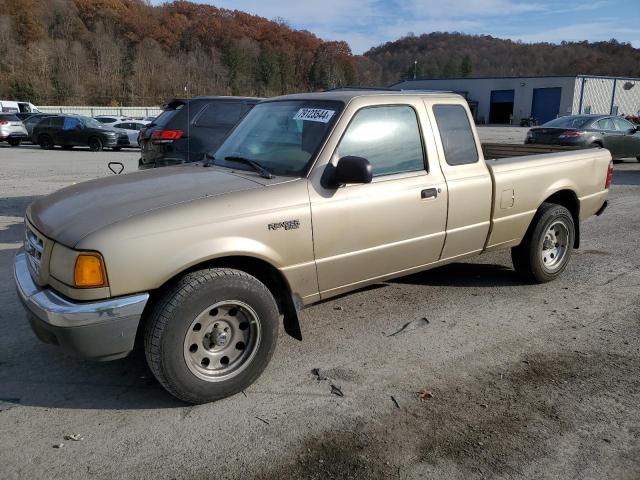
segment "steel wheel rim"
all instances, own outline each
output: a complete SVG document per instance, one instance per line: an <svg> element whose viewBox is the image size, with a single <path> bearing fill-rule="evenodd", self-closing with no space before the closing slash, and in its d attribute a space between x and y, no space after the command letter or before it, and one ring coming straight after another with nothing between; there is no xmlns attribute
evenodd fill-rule
<svg viewBox="0 0 640 480"><path fill-rule="evenodd" d="M262 333L259 318L255 310L245 303L237 300L227 300L211 305L201 312L191 323L185 335L183 349L185 362L190 371L197 377L208 382L216 382L226 380L239 374L249 365L255 356L259 347Z"/></svg>
<svg viewBox="0 0 640 480"><path fill-rule="evenodd" d="M550 272L559 269L566 257L569 245L569 230L565 222L558 220L550 225L545 234L541 246L540 257L543 267Z"/></svg>

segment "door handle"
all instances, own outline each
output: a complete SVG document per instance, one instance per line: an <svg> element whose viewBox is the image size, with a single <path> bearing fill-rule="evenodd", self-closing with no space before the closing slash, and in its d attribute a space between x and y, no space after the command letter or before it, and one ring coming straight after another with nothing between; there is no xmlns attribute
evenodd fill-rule
<svg viewBox="0 0 640 480"><path fill-rule="evenodd" d="M421 199L434 198L436 198L438 194L438 190L435 188L429 188L421 191Z"/></svg>

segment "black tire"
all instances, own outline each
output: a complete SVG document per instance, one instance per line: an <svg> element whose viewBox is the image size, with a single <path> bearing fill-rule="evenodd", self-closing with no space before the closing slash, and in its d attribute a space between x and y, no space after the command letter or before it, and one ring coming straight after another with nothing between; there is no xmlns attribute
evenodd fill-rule
<svg viewBox="0 0 640 480"><path fill-rule="evenodd" d="M575 226L573 218L568 209L560 205L549 203L543 203L536 214L525 237L520 245L511 249L512 262L517 273L525 280L536 283L544 283L555 279L563 273L570 259L575 239ZM558 227L549 237L551 225ZM566 228L566 239L564 233L556 236L556 231L562 231Z"/></svg>
<svg viewBox="0 0 640 480"><path fill-rule="evenodd" d="M21 139L9 139L8 142L10 146L15 147L19 146L21 142Z"/></svg>
<svg viewBox="0 0 640 480"><path fill-rule="evenodd" d="M103 144L102 140L98 137L90 137L88 141L88 145L90 150L95 152L99 152L103 150Z"/></svg>
<svg viewBox="0 0 640 480"><path fill-rule="evenodd" d="M46 134L45 134L38 136L38 143L41 149L50 150L54 148L54 144L53 139L52 137Z"/></svg>
<svg viewBox="0 0 640 480"><path fill-rule="evenodd" d="M637 156L636 159L639 163L640 161L640 156Z"/></svg>
<svg viewBox="0 0 640 480"><path fill-rule="evenodd" d="M156 378L172 395L186 402L197 404L211 402L240 392L253 383L261 374L273 355L277 341L279 326L279 315L276 301L267 287L254 277L242 271L225 268L213 268L190 273L184 276L163 294L152 310L144 331L145 354L150 368ZM204 373L193 371L200 368L189 355L205 355L214 348L219 348L235 351L242 342L235 343L240 330L256 331L260 332L253 337L259 339L246 354L245 360L239 359L235 371L227 378L203 378L197 375L210 375L206 369L211 366L211 372L216 372L215 365L201 363ZM205 331L221 324L239 314L227 309L227 314L219 313L217 305L223 313L227 302L237 302L247 306L256 314L251 327L239 325L239 329L232 328L228 338L229 342L219 347L211 340L216 330ZM192 341L190 336L194 332L208 338L200 344L187 347ZM234 362L227 367L222 358L216 368L220 369L231 368Z"/></svg>
<svg viewBox="0 0 640 480"><path fill-rule="evenodd" d="M75 147L72 145L63 145L62 148L64 150L71 150Z"/></svg>

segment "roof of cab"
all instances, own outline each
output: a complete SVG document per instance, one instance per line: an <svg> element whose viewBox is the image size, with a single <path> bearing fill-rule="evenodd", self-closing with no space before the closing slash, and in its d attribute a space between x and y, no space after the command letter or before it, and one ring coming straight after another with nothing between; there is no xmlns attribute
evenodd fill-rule
<svg viewBox="0 0 640 480"><path fill-rule="evenodd" d="M461 95L451 92L418 90L414 91L407 91L379 90L365 89L361 90L349 89L340 90L336 89L331 91L293 94L274 97L266 101L279 100L328 100L341 101L346 103L354 98L367 96L374 97L384 97L391 96L395 97L408 96L421 96L443 98L462 98Z"/></svg>

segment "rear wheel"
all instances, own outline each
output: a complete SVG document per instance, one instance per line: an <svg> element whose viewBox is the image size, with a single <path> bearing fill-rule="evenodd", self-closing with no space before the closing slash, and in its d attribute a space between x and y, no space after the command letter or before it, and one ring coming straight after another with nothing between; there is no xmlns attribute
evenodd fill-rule
<svg viewBox="0 0 640 480"><path fill-rule="evenodd" d="M160 383L173 395L182 400L192 403L205 403L229 396L244 390L258 378L268 363L275 349L279 325L279 315L275 299L265 285L252 276L239 270L215 268L193 272L185 276L166 292L153 309L144 333L146 358L151 370Z"/></svg>
<svg viewBox="0 0 640 480"><path fill-rule="evenodd" d="M46 134L44 134L39 136L38 139L38 143L41 148L47 150L53 149L54 147L54 143L52 137Z"/></svg>
<svg viewBox="0 0 640 480"><path fill-rule="evenodd" d="M21 142L21 139L9 139L8 142L10 146L15 147L19 146Z"/></svg>
<svg viewBox="0 0 640 480"><path fill-rule="evenodd" d="M89 149L94 152L98 152L103 150L103 143L101 139L97 137L91 137L88 142Z"/></svg>
<svg viewBox="0 0 640 480"><path fill-rule="evenodd" d="M520 245L511 249L512 260L515 270L526 280L538 283L544 283L555 279L564 271L570 258L575 238L575 227L572 215L564 206L548 203L544 203L538 211L525 237Z"/></svg>

